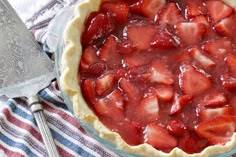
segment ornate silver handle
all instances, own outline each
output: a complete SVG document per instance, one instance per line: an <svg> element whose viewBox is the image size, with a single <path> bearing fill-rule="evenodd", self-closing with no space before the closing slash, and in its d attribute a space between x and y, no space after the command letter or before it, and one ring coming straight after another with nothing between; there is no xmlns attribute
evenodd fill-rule
<svg viewBox="0 0 236 157"><path fill-rule="evenodd" d="M34 116L36 121L44 143L49 157L60 157L60 156L57 150L53 139L51 133L47 124L47 122L43 113L43 109L39 99L37 95L35 96L33 96L28 99L28 104Z"/></svg>

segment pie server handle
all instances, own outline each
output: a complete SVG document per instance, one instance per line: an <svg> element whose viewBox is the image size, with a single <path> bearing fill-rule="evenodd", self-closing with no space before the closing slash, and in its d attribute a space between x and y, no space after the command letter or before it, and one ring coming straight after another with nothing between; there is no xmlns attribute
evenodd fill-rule
<svg viewBox="0 0 236 157"><path fill-rule="evenodd" d="M60 156L57 149L48 126L43 112L43 108L41 104L38 96L36 95L37 96L33 96L28 99L28 104L34 116L40 132L47 152L49 157L60 157Z"/></svg>

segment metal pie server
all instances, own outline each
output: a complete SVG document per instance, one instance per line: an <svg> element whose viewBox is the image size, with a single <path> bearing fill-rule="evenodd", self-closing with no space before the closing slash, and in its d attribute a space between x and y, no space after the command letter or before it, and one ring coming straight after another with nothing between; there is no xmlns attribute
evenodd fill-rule
<svg viewBox="0 0 236 157"><path fill-rule="evenodd" d="M0 67L0 96L4 95L11 98L20 97L28 97L28 104L35 118L49 157L58 157L60 156L56 148L55 144L43 113L43 109L40 103L39 97L37 95L38 92L50 84L51 80L55 78L55 74L54 65L48 57L42 50L31 34L27 29L7 0L0 0Z"/></svg>

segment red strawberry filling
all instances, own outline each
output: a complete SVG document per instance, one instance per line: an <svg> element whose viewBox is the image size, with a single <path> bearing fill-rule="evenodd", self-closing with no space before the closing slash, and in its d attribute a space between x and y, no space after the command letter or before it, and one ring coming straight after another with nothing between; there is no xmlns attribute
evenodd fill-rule
<svg viewBox="0 0 236 157"><path fill-rule="evenodd" d="M221 1L215 0L201 0L197 1L185 0L166 1L162 0L133 0L129 1L119 0L106 0L101 5L99 11L91 13L86 22L82 40L83 51L81 59L79 72L80 84L83 95L89 106L103 123L113 131L118 132L128 144L135 145L147 143L159 150L170 152L173 148L178 147L188 153L198 153L208 146L218 144L224 145L230 140L232 135L236 130L236 111L235 107L236 87L236 39L235 10Z"/></svg>

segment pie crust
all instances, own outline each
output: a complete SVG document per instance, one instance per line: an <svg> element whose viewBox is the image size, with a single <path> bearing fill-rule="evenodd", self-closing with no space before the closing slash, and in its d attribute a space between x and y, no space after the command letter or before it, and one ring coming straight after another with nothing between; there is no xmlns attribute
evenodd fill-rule
<svg viewBox="0 0 236 157"><path fill-rule="evenodd" d="M81 3L79 3L75 6L74 17L68 24L64 33L64 51L62 57L61 63L62 63L61 69L61 73L60 82L61 88L64 93L69 96L73 105L73 110L76 117L92 126L98 133L100 137L114 144L117 148L129 153L144 156L149 156L174 157L178 156L185 157L202 157L214 155L218 154L222 154L231 150L236 147L236 133L233 133L232 140L227 143L223 146L219 145L210 146L204 149L201 153L189 154L185 152L178 148L174 148L170 153L165 153L156 149L148 144L141 144L136 146L132 146L128 144L122 139L118 133L110 131L109 129L100 122L98 118L88 106L82 96L81 90L78 84L79 80L78 73L78 69L82 53L82 48L80 38L82 33L84 29L84 23L88 15L92 12L98 10L101 0L86 0ZM235 8L236 8L236 1L232 0L222 0L226 3Z"/></svg>

